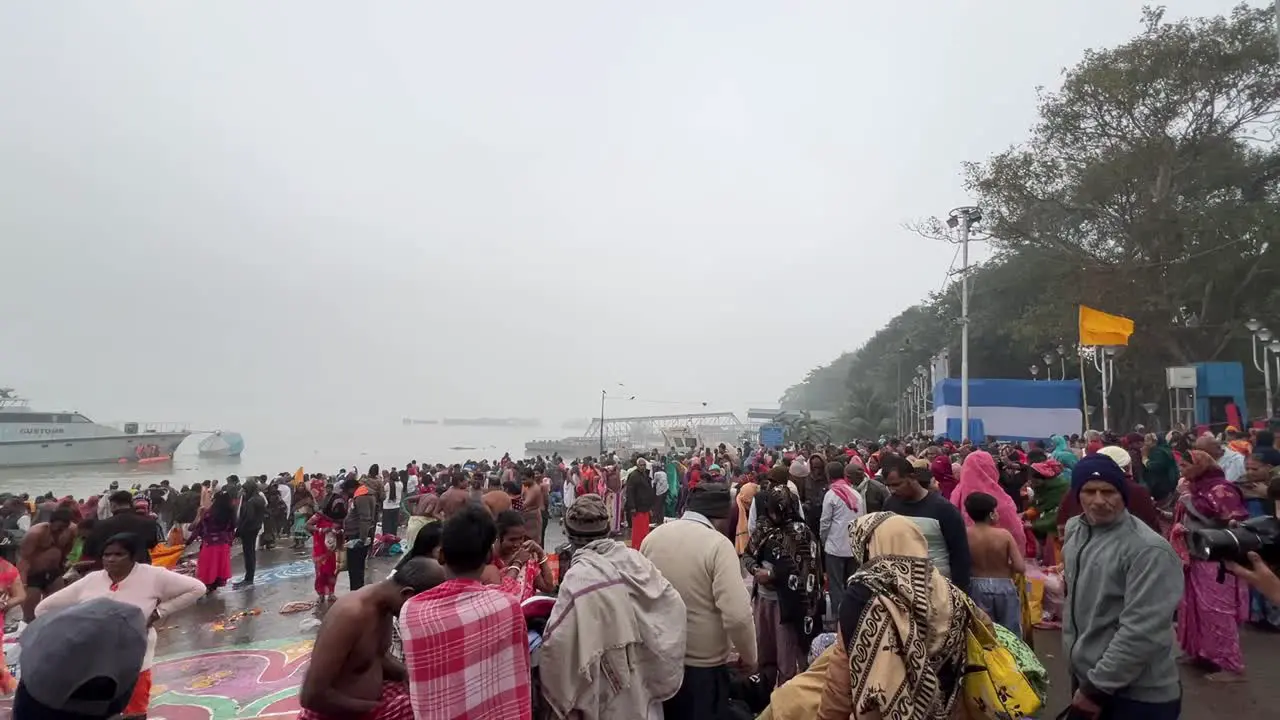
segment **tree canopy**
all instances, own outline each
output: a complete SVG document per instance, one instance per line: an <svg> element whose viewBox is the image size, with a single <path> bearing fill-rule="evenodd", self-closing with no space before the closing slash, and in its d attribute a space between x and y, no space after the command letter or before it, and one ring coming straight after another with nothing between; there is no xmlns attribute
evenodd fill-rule
<svg viewBox="0 0 1280 720"><path fill-rule="evenodd" d="M1144 421L1143 402L1167 403L1164 367L1216 360L1248 360L1251 343L1242 323L1253 316L1280 330L1280 249L1269 242L1280 230L1280 146L1277 142L1280 82L1273 9L1239 6L1226 16L1166 21L1162 9L1145 9L1140 34L1117 48L1088 51L1055 91L1039 90L1039 120L1025 141L962 169L966 188L984 212L983 230L995 255L970 272L970 376L1028 378L1028 366L1054 347L1075 345L1078 304L1133 318L1136 332L1117 364L1111 421L1121 427ZM958 281L896 317L862 346L811 372L782 396L783 408L838 412L849 430L886 432L894 427L894 402L901 392L897 367L908 382L917 364L946 348L958 369L960 300ZM1251 409L1262 406L1261 374L1249 370ZM943 223L932 219L918 229L940 238L947 236ZM1078 358L1068 359L1067 377L1080 378ZM1098 376L1090 366L1086 374L1096 398Z"/></svg>

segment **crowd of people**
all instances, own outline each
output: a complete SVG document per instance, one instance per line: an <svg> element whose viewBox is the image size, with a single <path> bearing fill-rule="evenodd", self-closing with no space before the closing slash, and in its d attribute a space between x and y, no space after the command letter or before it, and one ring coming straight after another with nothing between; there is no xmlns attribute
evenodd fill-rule
<svg viewBox="0 0 1280 720"><path fill-rule="evenodd" d="M171 489L167 482L85 498L11 497L0 503L0 525L11 562L0 561L5 609L23 607L21 678L2 678L21 717L109 717L75 712L89 708L145 718L157 621L217 592L231 580L232 545L242 545L245 586L254 583L258 547L286 543L311 552L316 602L327 607L300 695L304 718L456 719L597 718L729 719L998 717L966 694L967 638L981 625L1000 639L1043 704L1045 674L1031 650L1033 627L1060 626L1070 673L1072 718L1177 718L1182 697L1177 662L1202 666L1216 682L1242 681L1241 622L1280 623L1280 581L1255 554L1243 565L1198 559L1188 544L1193 532L1275 514L1280 458L1271 432L1228 429L1221 437L1185 433L1071 436L1026 443L958 443L921 437L782 449L721 446L679 456L654 452L619 458L500 460L319 474L285 473ZM68 629L93 617L131 638L140 627L140 657L105 675L44 677L26 647L58 632L62 616ZM1060 610L1033 612L1032 569L1065 588ZM389 578L368 582L370 555L402 554ZM567 543L545 551L547 525L561 521ZM349 593L336 593L344 569Z"/></svg>

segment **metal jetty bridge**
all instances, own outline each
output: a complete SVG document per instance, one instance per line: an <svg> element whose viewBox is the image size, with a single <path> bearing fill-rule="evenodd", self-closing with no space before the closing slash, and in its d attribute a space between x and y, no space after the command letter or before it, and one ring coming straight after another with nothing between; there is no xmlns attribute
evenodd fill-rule
<svg viewBox="0 0 1280 720"><path fill-rule="evenodd" d="M754 426L741 422L734 413L722 412L670 415L619 417L606 417L603 423L606 445L611 447L630 443L639 446L663 437L663 431L686 431L692 434L734 439L741 433L751 431ZM601 431L601 418L594 418L584 434L583 438L599 438Z"/></svg>

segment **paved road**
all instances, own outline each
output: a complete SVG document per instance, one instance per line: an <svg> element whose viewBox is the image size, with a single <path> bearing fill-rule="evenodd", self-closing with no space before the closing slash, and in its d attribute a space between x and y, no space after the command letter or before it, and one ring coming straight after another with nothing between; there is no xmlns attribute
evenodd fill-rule
<svg viewBox="0 0 1280 720"><path fill-rule="evenodd" d="M1280 664L1280 635L1260 632L1246 626L1241 633L1247 669L1247 682L1226 685L1205 681L1203 672L1188 668L1181 668L1184 696L1182 717L1191 720L1218 718L1234 720L1260 720L1280 717L1280 676L1276 669ZM1059 632L1036 632L1036 651L1049 672L1053 682L1047 711L1041 717L1052 718L1068 704L1070 695L1069 678L1064 659L1061 636Z"/></svg>
<svg viewBox="0 0 1280 720"><path fill-rule="evenodd" d="M242 590L226 590L175 617L160 630L154 679L152 716L175 720L242 720L248 718L289 720L296 715L298 686L310 655L315 629L302 625L307 620L322 617L322 609L284 616L278 610L288 601L313 598L311 565L308 553L281 549L260 553L256 585ZM1203 681L1201 673L1183 668L1185 695L1183 718L1229 718L1233 720L1256 720L1279 717L1280 688L1275 669L1280 662L1280 637L1246 629L1243 634L1249 681L1241 685L1223 686ZM1054 683L1044 718L1053 718L1068 703L1068 680L1062 657L1061 636L1056 632L1037 632L1035 646ZM370 564L369 579L385 577L395 560L375 557ZM563 538L555 523L548 531L548 547L555 547ZM242 611L261 611L228 623L227 619ZM345 573L339 583L339 593L346 591ZM239 573L241 559L234 560Z"/></svg>

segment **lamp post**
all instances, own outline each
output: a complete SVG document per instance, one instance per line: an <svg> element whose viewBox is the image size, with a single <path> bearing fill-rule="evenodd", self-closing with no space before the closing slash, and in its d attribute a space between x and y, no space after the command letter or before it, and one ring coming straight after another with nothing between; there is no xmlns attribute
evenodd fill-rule
<svg viewBox="0 0 1280 720"><path fill-rule="evenodd" d="M908 416L906 425L904 435L909 435L914 432L914 428L917 422L916 391L914 377L907 383L907 402Z"/></svg>
<svg viewBox="0 0 1280 720"><path fill-rule="evenodd" d="M959 242L961 246L961 333L961 440L967 438L969 433L969 300L969 245L972 227L982 221L982 214L979 208L972 206L967 206L952 209L946 222L952 230L959 229Z"/></svg>
<svg viewBox="0 0 1280 720"><path fill-rule="evenodd" d="M1261 324L1257 319L1251 318L1245 324L1246 329L1251 332L1252 356L1254 365L1264 376L1266 416L1268 420L1274 416L1270 364L1267 356L1273 336L1272 332ZM1277 363L1277 374L1280 378L1280 363ZM1259 354L1259 345L1263 346Z"/></svg>
<svg viewBox="0 0 1280 720"><path fill-rule="evenodd" d="M1273 339L1268 348L1274 357L1276 369L1275 377L1280 384L1280 339Z"/></svg>
<svg viewBox="0 0 1280 720"><path fill-rule="evenodd" d="M897 349L896 358L897 382L896 387L900 389L901 394L897 402L898 430L897 434L900 438L904 433L906 428L906 406L905 401L907 394L902 381L902 372L901 367L903 354L908 350L905 343Z"/></svg>
<svg viewBox="0 0 1280 720"><path fill-rule="evenodd" d="M920 388L920 408L921 412L920 431L923 434L929 425L929 416L930 394L932 389L929 382L929 369L922 365L918 365L916 369Z"/></svg>
<svg viewBox="0 0 1280 720"><path fill-rule="evenodd" d="M1143 403L1141 406L1147 413L1149 417L1149 425L1152 432L1158 430L1155 414L1159 407L1157 403L1149 402L1147 403Z"/></svg>
<svg viewBox="0 0 1280 720"><path fill-rule="evenodd" d="M1066 359L1066 348L1061 344L1059 344L1056 349L1057 354L1060 362L1061 377L1062 381L1066 379L1065 361Z"/></svg>
<svg viewBox="0 0 1280 720"><path fill-rule="evenodd" d="M1028 368L1031 374L1034 381L1038 379L1039 368L1038 365L1033 364Z"/></svg>
<svg viewBox="0 0 1280 720"><path fill-rule="evenodd" d="M1109 431L1109 408L1108 397L1114 382L1114 358L1117 352L1116 346L1099 347L1093 355L1093 362L1101 377L1102 381L1101 393L1102 397L1102 407L1103 432Z"/></svg>
<svg viewBox="0 0 1280 720"><path fill-rule="evenodd" d="M605 452L605 409L606 399L609 397L606 390L602 389L601 394L600 428L599 437L600 455L602 459ZM625 387L624 383L617 383L618 387ZM634 400L636 396L632 395L627 399Z"/></svg>
<svg viewBox="0 0 1280 720"><path fill-rule="evenodd" d="M920 379L919 376L914 376L911 383L912 401L913 420L911 424L911 430L912 434L918 433L920 428L922 418L921 407L921 402L922 396Z"/></svg>
<svg viewBox="0 0 1280 720"><path fill-rule="evenodd" d="M1054 357L1053 352L1047 352L1041 357L1045 364L1046 376L1046 380L1052 380L1052 369ZM1059 379L1065 379L1065 376Z"/></svg>

